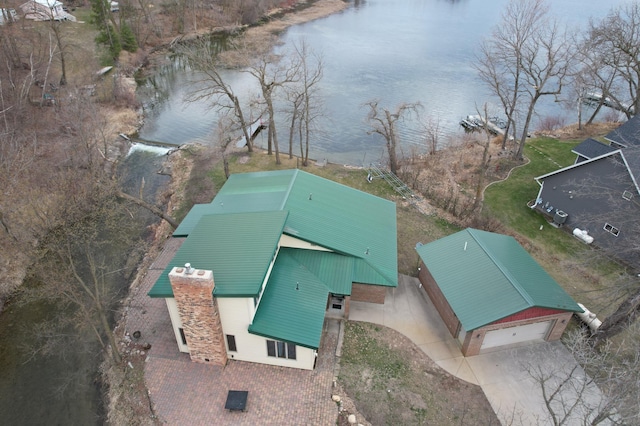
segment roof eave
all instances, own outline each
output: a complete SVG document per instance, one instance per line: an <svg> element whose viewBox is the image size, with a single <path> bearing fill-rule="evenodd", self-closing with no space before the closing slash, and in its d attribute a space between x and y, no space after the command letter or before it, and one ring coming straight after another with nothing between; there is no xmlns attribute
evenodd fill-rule
<svg viewBox="0 0 640 426"><path fill-rule="evenodd" d="M281 337L273 335L267 333L263 333L252 330L252 326L249 326L248 331L250 333L258 336L276 340L288 343L290 343L310 349L317 350L319 347L320 342L315 346L305 343L284 339Z"/></svg>

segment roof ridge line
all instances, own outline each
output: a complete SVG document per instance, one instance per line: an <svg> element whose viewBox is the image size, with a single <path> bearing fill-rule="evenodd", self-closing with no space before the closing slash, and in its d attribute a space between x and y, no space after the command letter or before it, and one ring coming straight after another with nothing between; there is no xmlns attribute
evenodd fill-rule
<svg viewBox="0 0 640 426"><path fill-rule="evenodd" d="M296 179L298 174L299 169L295 169L291 179L290 181L281 205L279 210L284 210L284 208L288 200L288 198L291 192Z"/></svg>
<svg viewBox="0 0 640 426"><path fill-rule="evenodd" d="M487 249L485 245L481 243L475 235L471 231L475 229L469 228L468 232L485 253L492 261L496 265L500 271L509 281L523 298L531 307L536 306L533 300L530 295L526 292L519 282L509 271L505 269L503 264L496 259ZM508 238L514 238L509 236L504 236Z"/></svg>
<svg viewBox="0 0 640 426"><path fill-rule="evenodd" d="M620 150L620 154L622 159L635 187L637 191L640 195L640 187L635 177L635 175L628 162L622 150Z"/></svg>
<svg viewBox="0 0 640 426"><path fill-rule="evenodd" d="M320 278L315 272L311 271L308 266L300 262L295 256L296 255L292 253L296 251L301 249L297 249L289 247L285 247L285 248L285 252L284 255L288 256L292 261L301 266L311 275L313 276L330 292L331 288L327 285L325 281ZM286 250L290 248L290 252L286 252L289 251L289 250Z"/></svg>

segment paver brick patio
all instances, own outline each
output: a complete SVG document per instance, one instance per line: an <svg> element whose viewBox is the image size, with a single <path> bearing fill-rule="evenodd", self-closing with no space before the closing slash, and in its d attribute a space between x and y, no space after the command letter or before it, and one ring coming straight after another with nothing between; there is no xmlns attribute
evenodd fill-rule
<svg viewBox="0 0 640 426"><path fill-rule="evenodd" d="M326 322L316 368L311 371L232 360L224 367L192 363L188 354L179 353L164 300L149 298L147 293L182 242L170 239L138 287L133 289L126 315L126 331L141 331L141 340L152 345L145 366L145 378L155 412L163 423L171 425L335 425L338 413L338 406L330 399L334 374L335 352L338 336ZM232 412L224 409L228 390L249 390L246 412Z"/></svg>

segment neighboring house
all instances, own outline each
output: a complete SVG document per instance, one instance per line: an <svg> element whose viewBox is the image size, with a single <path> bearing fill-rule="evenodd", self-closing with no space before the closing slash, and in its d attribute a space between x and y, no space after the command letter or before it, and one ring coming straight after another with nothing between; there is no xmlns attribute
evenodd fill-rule
<svg viewBox="0 0 640 426"><path fill-rule="evenodd" d="M8 22L16 22L19 18L14 8L0 8L0 25L3 25Z"/></svg>
<svg viewBox="0 0 640 426"><path fill-rule="evenodd" d="M65 20L76 21L75 17L65 11L63 3L56 0L30 0L20 6L21 10L25 15L25 19L28 19L38 21L46 21L50 20L61 21Z"/></svg>
<svg viewBox="0 0 640 426"><path fill-rule="evenodd" d="M578 229L593 238L593 243L635 268L640 267L640 252L637 247L640 240L640 212L638 179L640 175L640 119L634 117L605 137L611 145L592 139L586 140L574 148L573 152L577 155L576 162L572 165L535 178L540 186L533 208L547 216L557 226L566 226L577 234Z"/></svg>
<svg viewBox="0 0 640 426"><path fill-rule="evenodd" d="M397 250L396 211L394 203L299 170L285 170L231 175L210 204L195 205L172 235L185 240L173 259L148 293L150 297L165 298L180 351L189 353L193 361L224 365L227 358L313 370L326 314L348 318L350 300L384 303L387 287L397 287ZM197 270L191 271L185 267L186 262Z"/></svg>
<svg viewBox="0 0 640 426"><path fill-rule="evenodd" d="M573 313L583 311L576 303L512 237L469 228L425 245L419 244L416 248L421 260L419 275L420 282L453 336L457 339L465 356L476 355L491 348L528 342L559 340Z"/></svg>

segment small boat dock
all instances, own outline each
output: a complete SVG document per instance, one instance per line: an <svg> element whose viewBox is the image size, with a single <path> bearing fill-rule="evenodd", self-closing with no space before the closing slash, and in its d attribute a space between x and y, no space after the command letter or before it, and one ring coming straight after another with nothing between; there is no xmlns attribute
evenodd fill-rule
<svg viewBox="0 0 640 426"><path fill-rule="evenodd" d="M583 103L590 106L594 107L600 104L613 109L623 112L629 112L630 114L634 114L634 107L625 103L619 103L608 97L603 97L602 93L592 92L588 92L583 99Z"/></svg>
<svg viewBox="0 0 640 426"><path fill-rule="evenodd" d="M487 119L480 115L468 115L460 121L460 125L468 132L480 131L486 128L491 133L495 135L504 135L506 126L506 122L498 117L491 117Z"/></svg>
<svg viewBox="0 0 640 426"><path fill-rule="evenodd" d="M267 127L263 122L261 117L253 122L247 129L249 135L252 141L253 141L260 132ZM239 140L235 144L237 148L242 148L247 145L246 137L241 136Z"/></svg>

